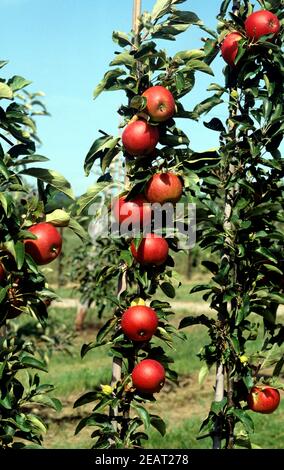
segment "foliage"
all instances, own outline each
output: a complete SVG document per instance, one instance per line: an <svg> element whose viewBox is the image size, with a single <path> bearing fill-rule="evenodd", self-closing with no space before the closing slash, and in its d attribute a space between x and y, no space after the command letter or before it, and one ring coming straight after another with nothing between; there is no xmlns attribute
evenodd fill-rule
<svg viewBox="0 0 284 470"><path fill-rule="evenodd" d="M170 255L164 266L140 266L133 259L129 248L130 240L123 237L115 241L109 236L108 245L115 247L117 263L104 266L99 275L102 282L112 279L118 280L118 296L108 296L115 306L115 311L98 333L95 341L82 347L82 356L92 349L104 345L108 345L114 364L122 365L122 374L121 379L113 381L111 385L87 393L76 401L75 406L81 406L87 403L95 402L95 406L91 414L79 422L76 433L87 426L95 426L92 436L95 440L94 447L100 448L115 447L134 447L141 446L142 441L147 440L149 427L155 427L163 436L165 432L165 424L161 417L150 414L144 405L154 400L154 396L143 396L134 389L131 382L131 373L135 364L143 358L154 358L164 365L167 377L171 380L178 380L175 371L169 367L173 360L164 351L163 345L172 346L174 336L183 337L168 321L172 314L170 304L161 300L150 300L153 295L162 291L170 298L175 297L175 286L179 285L173 270L174 262ZM212 74L209 64L211 59L206 62L204 50L183 51L176 53L174 57L169 57L164 49L159 49L155 39L175 40L176 36L193 24L203 29L208 30L194 13L177 9L177 4L181 4L184 0L158 0L151 13L141 14L137 36L133 31L129 34L114 31L113 39L123 50L116 52L108 70L94 92L94 99L103 91L124 90L128 101L126 105L122 105L118 111L122 119L122 128L132 119L141 117L148 120L151 125L156 125L145 112L145 101L141 95L146 88L159 83L168 88L172 93L176 102L175 118L197 119L199 113L186 111L179 100L193 88L197 71ZM142 192L146 183L153 173L163 169L167 169L182 174L185 184L185 201L195 202L194 188L198 188L196 184L208 167L217 167L220 158L215 151L196 154L189 147L189 140L185 133L177 127L174 118L159 124L160 145L149 158L134 158L127 154L122 146L120 138L101 131L102 136L96 139L86 157L84 166L87 176L96 161L100 161L103 174L95 185L78 202L79 210L83 210L96 199L99 192L113 182L107 170L115 157L122 151L125 157L127 178L126 186L127 198L131 197ZM120 325L121 314L138 298L143 299L155 310L159 318L159 325L156 335L159 339L159 345L154 345L150 342L139 345L132 343L122 332ZM166 239L173 250L177 252L177 236ZM107 247L100 255L103 261L110 248ZM211 32L213 39L217 36ZM134 243L139 244L139 238Z"/></svg>
<svg viewBox="0 0 284 470"><path fill-rule="evenodd" d="M25 251L24 239L30 237L29 226L45 219L50 188L73 197L70 186L63 176L51 170L28 166L33 163L47 161L46 157L37 154L34 140L37 140L35 121L25 103L17 98L18 92L27 86L30 82L19 76L15 76L8 80L0 79L0 98L4 104L8 99L8 105L0 107L1 120L0 147L0 255L1 270L0 295L0 363L1 389L0 412L0 446L5 447L25 447L27 441L40 445L46 425L30 411L31 402L36 402L58 409L59 405L57 401L46 394L54 388L49 385L40 385L39 376L30 374L30 369L46 370L46 365L44 361L39 360L29 341L23 341L12 333L10 320L23 314L28 314L36 318L43 325L47 318L47 302L57 296L48 287L44 276L32 258ZM36 178L37 191L33 191L24 179L26 174ZM1 68L7 63L2 60Z"/></svg>
<svg viewBox="0 0 284 470"><path fill-rule="evenodd" d="M283 160L279 149L283 136L284 123L283 104L283 30L274 38L264 36L254 43L245 38L244 21L253 10L252 4L247 1L240 2L239 16L226 13L231 2L225 1L221 6L218 30L220 42L231 31L239 31L244 37L240 44L234 67L225 66L225 86L213 83L208 89L216 93L205 102L212 110L220 99L229 102L229 115L225 123L217 117L204 124L208 128L220 133L219 166L204 172L200 201L199 234L200 246L219 254L220 264L208 262L207 267L212 273L211 284L196 287L193 291L204 290L204 300L210 300L211 308L217 312L217 320L207 325L211 342L200 352L200 358L205 361L208 368L215 364L222 367L226 377L224 398L220 401L213 401L210 413L201 428L202 434L221 437L224 447L232 447L236 445L250 446L249 436L253 431L253 420L247 409L246 398L251 387L260 381L281 388L277 379L283 367L283 322L277 313L279 305L284 301L283 271L284 267L283 234ZM282 19L284 15L281 7L282 1L259 2ZM264 325L261 348L257 349L253 344L261 329ZM263 371L273 366L273 375L262 378ZM186 319L181 327L197 322Z"/></svg>

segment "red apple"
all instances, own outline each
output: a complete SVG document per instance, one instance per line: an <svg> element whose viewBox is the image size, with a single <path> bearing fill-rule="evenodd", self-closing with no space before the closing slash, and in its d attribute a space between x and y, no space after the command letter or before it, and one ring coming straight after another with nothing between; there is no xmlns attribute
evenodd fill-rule
<svg viewBox="0 0 284 470"><path fill-rule="evenodd" d="M183 189L183 185L181 179L174 173L169 172L167 173L158 173L154 175L150 179L147 184L144 192L147 200L152 203L158 203L162 204L168 202L176 203L181 197Z"/></svg>
<svg viewBox="0 0 284 470"><path fill-rule="evenodd" d="M121 321L121 327L125 335L130 339L134 341L140 342L149 341L155 333L157 329L158 323L158 318L156 312L152 308L142 305L130 306L123 314Z"/></svg>
<svg viewBox="0 0 284 470"><path fill-rule="evenodd" d="M255 386L251 388L248 396L247 401L249 408L253 411L264 414L269 414L275 411L278 406L280 402L280 394L278 390L269 386Z"/></svg>
<svg viewBox="0 0 284 470"><path fill-rule="evenodd" d="M152 152L155 148L158 142L159 138L159 132L156 126L152 126L143 120L137 120L127 125L122 134L122 142L124 146L126 151L132 156L143 155L147 155Z"/></svg>
<svg viewBox="0 0 284 470"><path fill-rule="evenodd" d="M277 34L280 29L280 22L277 16L271 12L267 10L261 10L255 12L248 16L245 22L245 28L247 36L251 39L257 40L261 37L265 35L273 34Z"/></svg>
<svg viewBox="0 0 284 470"><path fill-rule="evenodd" d="M32 256L35 262L39 265L44 265L49 263L55 259L60 254L62 247L62 238L58 230L50 223L43 222L32 226L28 230L33 234L37 236L37 239L25 239L25 251Z"/></svg>
<svg viewBox="0 0 284 470"><path fill-rule="evenodd" d="M113 213L116 220L119 224L123 223L126 219L131 217L131 222L136 225L138 224L143 225L143 224L148 225L150 224L152 211L149 203L148 203L143 195L138 195L134 197L128 201L125 200L127 195L116 198L113 204Z"/></svg>
<svg viewBox="0 0 284 470"><path fill-rule="evenodd" d="M175 101L173 96L171 92L163 86L158 85L149 88L141 95L147 98L147 104L145 110L149 115L153 121L158 122L162 122L169 119L174 115L175 111Z"/></svg>
<svg viewBox="0 0 284 470"><path fill-rule="evenodd" d="M234 62L238 53L238 43L242 38L241 34L237 32L232 32L227 35L224 39L221 46L221 52L223 59L231 66L235 66Z"/></svg>
<svg viewBox="0 0 284 470"><path fill-rule="evenodd" d="M0 261L0 283L2 283L4 281L5 277L5 269L2 263Z"/></svg>
<svg viewBox="0 0 284 470"><path fill-rule="evenodd" d="M144 359L134 367L132 374L132 378L133 386L140 392L149 394L158 393L164 385L165 381L165 371L163 366L158 361L151 359Z"/></svg>
<svg viewBox="0 0 284 470"><path fill-rule="evenodd" d="M167 242L164 238L157 235L153 233L149 233L142 239L137 249L132 241L131 246L131 251L133 256L140 264L145 265L162 265L167 260L169 248Z"/></svg>

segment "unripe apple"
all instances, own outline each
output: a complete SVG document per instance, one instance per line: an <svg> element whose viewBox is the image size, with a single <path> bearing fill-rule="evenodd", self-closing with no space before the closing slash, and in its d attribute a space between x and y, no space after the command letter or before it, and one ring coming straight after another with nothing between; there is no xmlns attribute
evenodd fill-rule
<svg viewBox="0 0 284 470"><path fill-rule="evenodd" d="M152 152L155 148L158 142L159 138L159 132L156 126L152 126L143 120L137 120L127 125L122 134L122 142L126 150L130 155L135 156L140 156L147 155Z"/></svg>
<svg viewBox="0 0 284 470"><path fill-rule="evenodd" d="M224 39L221 45L221 54L223 58L230 66L235 66L234 62L237 56L238 52L238 42L242 39L242 35L240 33L236 32L232 32L227 35Z"/></svg>
<svg viewBox="0 0 284 470"><path fill-rule="evenodd" d="M134 368L132 372L132 379L133 385L137 390L139 392L149 394L158 393L164 385L165 381L165 370L161 363L155 360L151 359L145 359L138 363Z"/></svg>
<svg viewBox="0 0 284 470"><path fill-rule="evenodd" d="M131 217L131 222L136 225L138 224L143 225L149 225L151 221L151 215L152 213L150 205L143 195L138 195L134 197L130 200L126 202L126 195L116 198L113 204L113 213L116 220L120 225L127 219Z"/></svg>
<svg viewBox="0 0 284 470"><path fill-rule="evenodd" d="M137 342L142 342L150 340L155 333L157 329L158 323L158 318L155 310L151 308L144 305L136 305L128 308L123 314L121 320L121 327L125 335L130 339Z"/></svg>
<svg viewBox="0 0 284 470"><path fill-rule="evenodd" d="M251 388L251 389L247 398L247 402L250 409L253 411L264 414L269 414L275 411L279 405L280 401L280 394L278 390L272 387L268 386L255 386Z"/></svg>
<svg viewBox="0 0 284 470"><path fill-rule="evenodd" d="M154 175L150 179L147 184L144 192L147 200L152 203L158 203L162 204L166 202L170 202L174 203L178 202L181 197L183 189L183 185L181 179L175 174L171 172L165 173L158 173Z"/></svg>
<svg viewBox="0 0 284 470"><path fill-rule="evenodd" d="M137 249L132 241L131 246L131 251L133 256L140 264L145 265L156 265L158 266L164 264L168 257L169 247L167 242L164 238L157 235L153 233L149 233L142 239Z"/></svg>
<svg viewBox="0 0 284 470"><path fill-rule="evenodd" d="M147 102L145 110L149 115L153 121L158 122L162 122L169 119L174 115L175 111L175 101L173 96L171 92L163 86L158 85L149 88L141 95L147 98Z"/></svg>
<svg viewBox="0 0 284 470"><path fill-rule="evenodd" d="M246 18L245 25L246 35L251 39L257 40L261 37L265 35L274 34L274 35L278 33L280 29L280 22L278 18L275 14L270 11L266 10L260 10L253 13Z"/></svg>
<svg viewBox="0 0 284 470"><path fill-rule="evenodd" d="M62 246L62 238L59 232L52 224L45 222L41 222L29 228L28 231L37 236L37 239L26 239L24 243L25 243L25 250L34 260L38 265L44 265L49 263L58 257L61 252Z"/></svg>

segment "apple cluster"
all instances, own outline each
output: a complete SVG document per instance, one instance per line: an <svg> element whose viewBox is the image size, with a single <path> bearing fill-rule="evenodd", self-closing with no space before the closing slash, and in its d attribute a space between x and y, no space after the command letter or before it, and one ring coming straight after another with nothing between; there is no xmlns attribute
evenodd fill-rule
<svg viewBox="0 0 284 470"><path fill-rule="evenodd" d="M152 213L151 204L156 203L163 204L167 202L177 203L182 196L183 188L183 182L180 176L172 172L166 172L158 172L152 175L145 185L143 193L129 199L125 194L115 199L112 209L115 219L120 225L130 216L133 223L143 226L149 227L149 233L144 234L137 248L132 240L130 250L137 263L144 266L162 266L168 258L169 246L165 238L151 232L151 225ZM122 135L122 142L126 153L132 157L138 157L142 158L152 153L159 141L159 123L166 121L174 115L176 106L174 98L170 91L161 85L149 87L142 95L146 100L146 105L143 114L144 119L136 115L127 125ZM131 340L139 344L150 340L157 330L158 324L158 318L155 310L145 305L135 305L128 308L123 314L121 320L121 327L124 334ZM139 392L151 394L159 392L165 383L165 370L161 363L152 359L144 359L135 366L132 372L132 379L133 385Z"/></svg>
<svg viewBox="0 0 284 470"><path fill-rule="evenodd" d="M255 43L257 41L262 37L268 35L276 35L280 30L281 25L277 16L268 10L259 10L249 15L245 21L245 35L238 31L233 31L226 36L221 45L221 54L224 60L232 67L235 65L235 60L238 54L239 47L238 42L246 37Z"/></svg>

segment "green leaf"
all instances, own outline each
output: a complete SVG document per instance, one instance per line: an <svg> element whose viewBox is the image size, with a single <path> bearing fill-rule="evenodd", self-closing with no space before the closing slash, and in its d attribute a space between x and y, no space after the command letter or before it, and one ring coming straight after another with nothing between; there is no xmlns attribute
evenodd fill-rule
<svg viewBox="0 0 284 470"><path fill-rule="evenodd" d="M108 154L111 150L115 148L120 140L119 136L115 138L110 135L106 135L95 140L86 156L84 164L84 170L87 176L88 176L93 165L96 160L100 158L101 159L105 158L108 159ZM115 150L114 156L118 154L120 150L120 147Z"/></svg>
<svg viewBox="0 0 284 470"><path fill-rule="evenodd" d="M278 261L277 257L272 254L267 248L263 247L259 247L259 248L255 251L263 256L276 264L278 263Z"/></svg>
<svg viewBox="0 0 284 470"><path fill-rule="evenodd" d="M87 233L81 224L79 224L75 218L71 217L69 221L68 228L73 231L73 233L77 235L82 241L87 241L89 238Z"/></svg>
<svg viewBox="0 0 284 470"><path fill-rule="evenodd" d="M212 118L209 122L205 122L203 123L205 127L218 132L225 132L226 130L222 122L219 118Z"/></svg>
<svg viewBox="0 0 284 470"><path fill-rule="evenodd" d="M206 315L202 314L203 315L195 316L189 316L182 319L179 325L179 329L194 325L201 324L210 328L212 325L213 320L209 319Z"/></svg>
<svg viewBox="0 0 284 470"><path fill-rule="evenodd" d="M112 35L112 40L120 45L118 46L125 47L129 45L132 46L132 44L131 40L127 34L123 32L115 31L114 31Z"/></svg>
<svg viewBox="0 0 284 470"><path fill-rule="evenodd" d="M11 88L6 84L2 82L0 82L0 99L13 99L13 92Z"/></svg>
<svg viewBox="0 0 284 470"><path fill-rule="evenodd" d="M170 298L174 298L176 294L175 291L175 290L172 284L168 282L163 282L160 286L161 290L165 293L166 296Z"/></svg>
<svg viewBox="0 0 284 470"><path fill-rule="evenodd" d="M110 318L99 331L97 335L96 340L97 344L101 344L103 340L107 335L114 327L116 323L116 318Z"/></svg>
<svg viewBox="0 0 284 470"><path fill-rule="evenodd" d="M60 400L47 396L49 395L44 394L41 395L36 395L31 398L31 401L51 408L58 412L60 412L62 408L62 404L61 404Z"/></svg>
<svg viewBox="0 0 284 470"><path fill-rule="evenodd" d="M93 402L97 400L100 392L96 391L91 391L93 392L88 392L83 395L78 399L75 402L73 406L75 408L79 407L86 404Z"/></svg>
<svg viewBox="0 0 284 470"><path fill-rule="evenodd" d="M25 251L24 244L22 241L18 241L15 246L16 259L17 267L20 271L22 267L25 259Z"/></svg>
<svg viewBox="0 0 284 470"><path fill-rule="evenodd" d="M252 419L245 411L240 409L233 408L229 410L228 410L227 414L232 414L236 416L240 422L241 422L248 433L253 433L254 431L254 424Z"/></svg>
<svg viewBox="0 0 284 470"><path fill-rule="evenodd" d="M110 183L108 182L101 182L97 183L88 189L86 193L81 196L80 197L77 202L79 207L78 210L78 214L79 214L84 210L93 202L94 202L100 192L106 188Z"/></svg>
<svg viewBox="0 0 284 470"><path fill-rule="evenodd" d="M164 421L159 416L150 414L150 423L163 437L166 433L166 425Z"/></svg>
<svg viewBox="0 0 284 470"><path fill-rule="evenodd" d="M150 424L150 416L148 412L143 406L136 404L133 403L132 406L133 409L135 409L138 415L141 419L144 425L146 431L147 429L148 431Z"/></svg>
<svg viewBox="0 0 284 470"><path fill-rule="evenodd" d="M111 88L114 84L119 76L126 74L125 70L117 68L106 72L103 78L99 84L98 84L93 93L93 98L95 99L105 90L107 90Z"/></svg>
<svg viewBox="0 0 284 470"><path fill-rule="evenodd" d="M133 67L135 60L133 56L127 51L125 51L121 53L116 55L114 59L111 61L109 65L111 66L120 65L124 65L129 67Z"/></svg>
<svg viewBox="0 0 284 470"><path fill-rule="evenodd" d="M216 106L224 102L223 101L223 100L218 97L219 96L214 95L211 97L206 99L197 105L193 110L193 112L199 115L206 114L210 111Z"/></svg>
<svg viewBox="0 0 284 470"><path fill-rule="evenodd" d="M170 13L171 6L172 2L172 0L157 0L152 10L151 14L152 20L156 20L160 18L166 14L166 13Z"/></svg>
<svg viewBox="0 0 284 470"><path fill-rule="evenodd" d="M212 412L217 415L224 410L224 408L227 403L227 399L226 397L219 401L213 401L211 404L211 412Z"/></svg>
<svg viewBox="0 0 284 470"><path fill-rule="evenodd" d="M50 161L48 160L50 159L44 156L34 154L29 156L28 156L14 162L13 161L13 166L16 166L25 165L29 163L42 162Z"/></svg>
<svg viewBox="0 0 284 470"><path fill-rule="evenodd" d="M45 363L39 360L32 356L24 355L21 359L21 363L25 365L26 366L36 369L41 370L45 372L48 372L47 368Z"/></svg>
<svg viewBox="0 0 284 470"><path fill-rule="evenodd" d="M69 182L59 173L53 170L37 168L31 168L25 169L19 173L22 174L34 177L46 183L55 188L59 191L65 194L72 199L74 199L74 195Z"/></svg>
<svg viewBox="0 0 284 470"><path fill-rule="evenodd" d="M186 67L187 70L197 70L208 74L213 76L214 74L210 66L203 61L196 59L194 59L187 62Z"/></svg>
<svg viewBox="0 0 284 470"><path fill-rule="evenodd" d="M10 79L9 79L7 83L13 92L17 91L27 86L32 83L32 82L20 76L15 75Z"/></svg>

